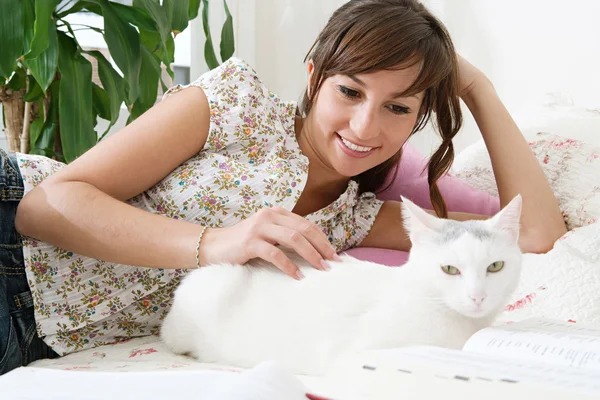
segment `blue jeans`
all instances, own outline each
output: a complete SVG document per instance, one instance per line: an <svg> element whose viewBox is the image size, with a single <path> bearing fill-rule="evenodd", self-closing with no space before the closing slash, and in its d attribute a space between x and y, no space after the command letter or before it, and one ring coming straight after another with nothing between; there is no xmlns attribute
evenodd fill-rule
<svg viewBox="0 0 600 400"><path fill-rule="evenodd" d="M56 353L45 344L37 335L32 296L26 277L21 238L15 228L15 218L17 207L24 193L23 183L17 163L15 155L6 153L0 149L0 375L18 367L26 365L38 359L59 357Z"/></svg>

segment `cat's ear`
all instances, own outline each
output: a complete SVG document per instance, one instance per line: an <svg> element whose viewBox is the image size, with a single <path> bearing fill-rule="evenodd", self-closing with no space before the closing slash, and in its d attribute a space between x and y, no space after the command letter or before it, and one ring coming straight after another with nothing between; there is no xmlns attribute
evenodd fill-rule
<svg viewBox="0 0 600 400"><path fill-rule="evenodd" d="M522 208L522 197L518 194L499 212L494 217L489 220L490 225L495 229L503 230L510 234L512 239L517 242L519 238L520 226L520 220Z"/></svg>
<svg viewBox="0 0 600 400"><path fill-rule="evenodd" d="M402 214L404 227L413 242L424 236L427 237L431 237L432 233L440 232L444 221L430 214L409 200L402 196Z"/></svg>

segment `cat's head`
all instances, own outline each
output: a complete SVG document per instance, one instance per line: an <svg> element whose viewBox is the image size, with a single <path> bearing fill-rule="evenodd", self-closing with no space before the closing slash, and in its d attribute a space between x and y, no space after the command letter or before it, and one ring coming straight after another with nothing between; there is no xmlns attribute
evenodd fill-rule
<svg viewBox="0 0 600 400"><path fill-rule="evenodd" d="M508 205L492 218L485 220L471 220L462 222L437 218L403 197L403 214L404 224L412 243L410 262L413 267L421 269L418 273L432 289L431 295L438 299L454 310L469 317L476 318L490 316L497 313L505 306L509 296L517 287L521 269L521 253L518 244L522 199L518 194Z"/></svg>

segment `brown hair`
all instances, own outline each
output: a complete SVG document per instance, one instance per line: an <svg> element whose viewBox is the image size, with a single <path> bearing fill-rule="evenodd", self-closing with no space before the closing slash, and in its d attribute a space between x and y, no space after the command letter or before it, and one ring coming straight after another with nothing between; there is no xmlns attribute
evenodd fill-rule
<svg viewBox="0 0 600 400"><path fill-rule="evenodd" d="M435 109L437 129L443 141L428 162L428 179L431 201L438 217L447 217L447 209L436 182L451 166L454 156L452 140L462 125L462 116L458 95L459 84L457 58L450 36L441 22L416 0L351 0L335 11L309 51L305 59L314 62L314 69L311 81L298 108L298 114L306 118L312 107L314 99L325 79L336 74L350 75L372 72L385 69L391 70L405 68L418 63L421 68L418 76L404 94L408 96L424 91L423 103L411 135L423 129ZM385 162L352 178L358 182L360 192L381 190L387 176L397 165L401 156L401 150Z"/></svg>

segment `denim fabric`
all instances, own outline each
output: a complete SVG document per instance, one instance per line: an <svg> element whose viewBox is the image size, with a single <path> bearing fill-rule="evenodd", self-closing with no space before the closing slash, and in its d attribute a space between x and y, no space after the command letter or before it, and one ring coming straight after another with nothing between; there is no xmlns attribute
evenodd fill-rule
<svg viewBox="0 0 600 400"><path fill-rule="evenodd" d="M26 365L33 361L44 358L54 358L58 355L48 347L37 335L32 296L26 278L21 239L15 228L15 217L17 206L24 193L23 184L15 155L6 153L0 149L0 375L18 367Z"/></svg>

